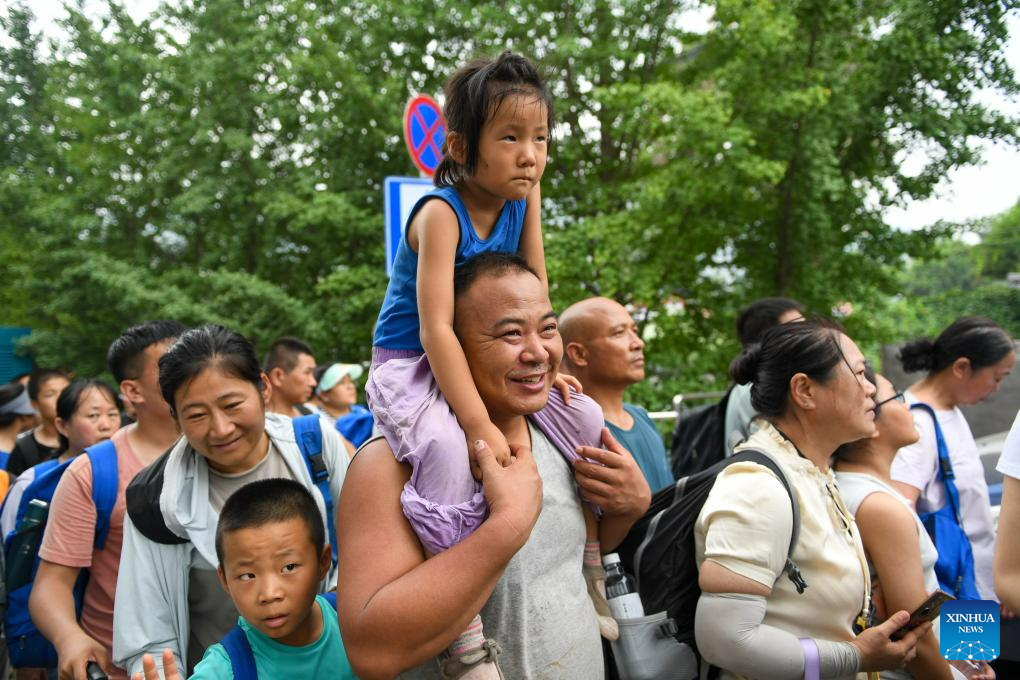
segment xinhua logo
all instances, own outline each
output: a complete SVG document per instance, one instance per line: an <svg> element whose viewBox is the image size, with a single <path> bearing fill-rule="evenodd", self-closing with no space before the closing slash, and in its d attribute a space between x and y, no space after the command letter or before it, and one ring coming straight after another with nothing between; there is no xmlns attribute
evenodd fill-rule
<svg viewBox="0 0 1020 680"><path fill-rule="evenodd" d="M953 600L942 604L940 611L940 644L943 657L948 660L992 661L999 656L1000 632L1000 607L995 601L971 601Z"/></svg>

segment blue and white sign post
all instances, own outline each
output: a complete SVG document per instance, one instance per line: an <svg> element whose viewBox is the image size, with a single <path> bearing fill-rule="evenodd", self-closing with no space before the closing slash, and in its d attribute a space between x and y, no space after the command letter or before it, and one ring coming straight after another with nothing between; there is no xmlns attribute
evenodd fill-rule
<svg viewBox="0 0 1020 680"><path fill-rule="evenodd" d="M429 95L419 94L412 98L406 105L403 125L406 144L412 160L423 176L417 178L392 176L384 178L384 203L386 226L386 266L387 276L391 274L398 247L403 236L410 213L417 201L433 187L431 178L442 159L442 146L446 136L446 122L438 105Z"/></svg>
<svg viewBox="0 0 1020 680"><path fill-rule="evenodd" d="M391 177L384 178L384 195L386 230L385 234L386 242L386 272L390 275L400 241L403 237L406 224L411 211L418 200L433 188L432 180L428 178Z"/></svg>

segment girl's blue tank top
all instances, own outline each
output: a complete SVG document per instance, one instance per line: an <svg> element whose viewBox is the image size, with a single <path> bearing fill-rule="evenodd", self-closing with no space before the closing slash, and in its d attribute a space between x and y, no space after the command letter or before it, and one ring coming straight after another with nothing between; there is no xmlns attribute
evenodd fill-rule
<svg viewBox="0 0 1020 680"><path fill-rule="evenodd" d="M460 234L454 266L459 267L472 257L483 252L518 253L526 208L526 199L506 202L488 239L483 240L476 233L466 208L454 187L447 186L434 189L420 199L412 209L399 244L386 293L376 326L373 343L377 347L391 349L423 351L419 335L420 324L417 303L416 283L418 256L408 243L407 229L423 205L430 200L443 200L453 209L458 219Z"/></svg>

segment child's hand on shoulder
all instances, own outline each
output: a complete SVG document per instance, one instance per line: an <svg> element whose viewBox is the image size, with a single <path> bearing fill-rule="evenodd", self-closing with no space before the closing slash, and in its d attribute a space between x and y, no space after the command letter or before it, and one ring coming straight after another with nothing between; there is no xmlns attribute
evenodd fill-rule
<svg viewBox="0 0 1020 680"><path fill-rule="evenodd" d="M511 461L511 453L508 442L502 432L493 424L487 421L479 427L466 431L468 451L471 451L476 441L481 440L485 442L493 453L498 463L503 467L507 467ZM481 481L481 471L476 462L474 456L469 456L472 473L476 480Z"/></svg>
<svg viewBox="0 0 1020 680"><path fill-rule="evenodd" d="M583 387L577 378L571 375L558 372L553 381L553 388L558 390L562 393L564 404L570 404L570 387L579 394L583 394Z"/></svg>

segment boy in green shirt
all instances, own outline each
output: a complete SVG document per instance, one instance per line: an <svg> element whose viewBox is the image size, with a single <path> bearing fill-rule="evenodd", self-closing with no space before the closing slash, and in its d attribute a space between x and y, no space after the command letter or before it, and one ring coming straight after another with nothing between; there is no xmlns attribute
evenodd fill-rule
<svg viewBox="0 0 1020 680"><path fill-rule="evenodd" d="M317 592L331 565L330 546L325 542L325 525L310 491L294 481L274 478L257 481L242 487L225 502L217 526L216 545L219 579L240 613L238 626L249 644L258 678L292 677L354 679L340 635L335 605ZM207 649L190 680L233 680L236 673L226 646L229 637ZM181 680L169 649L163 655L164 677L168 680ZM160 680L155 661L148 654L144 658L144 680ZM136 674L134 680L141 680L143 674Z"/></svg>

